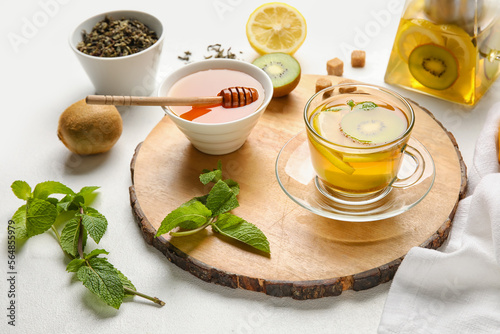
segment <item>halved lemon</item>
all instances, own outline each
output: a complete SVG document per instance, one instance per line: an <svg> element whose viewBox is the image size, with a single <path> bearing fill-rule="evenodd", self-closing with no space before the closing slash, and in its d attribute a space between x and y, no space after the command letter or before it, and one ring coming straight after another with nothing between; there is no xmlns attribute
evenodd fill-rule
<svg viewBox="0 0 500 334"><path fill-rule="evenodd" d="M299 11L293 7L287 4L278 2L271 2L263 5L257 8L250 16L247 22L246 29L246 35L251 46L260 54L265 54L273 52L283 52L291 55L296 52L303 43L307 34L307 28L305 19Z"/></svg>

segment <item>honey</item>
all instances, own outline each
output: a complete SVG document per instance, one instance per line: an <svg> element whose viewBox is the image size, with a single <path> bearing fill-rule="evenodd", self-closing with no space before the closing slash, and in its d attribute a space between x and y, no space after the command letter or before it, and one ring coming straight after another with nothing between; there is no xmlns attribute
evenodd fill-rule
<svg viewBox="0 0 500 334"><path fill-rule="evenodd" d="M225 108L220 105L191 107L187 106L169 106L173 113L182 118L191 121L202 123L224 123L234 121L248 116L255 112L261 105L265 97L263 86L256 79L249 75L240 71L224 69L212 69L196 72L184 77L175 83L168 92L168 96L179 97L188 97L215 96L223 89L236 86L253 88L257 89L259 97L256 101L245 106L234 108Z"/></svg>

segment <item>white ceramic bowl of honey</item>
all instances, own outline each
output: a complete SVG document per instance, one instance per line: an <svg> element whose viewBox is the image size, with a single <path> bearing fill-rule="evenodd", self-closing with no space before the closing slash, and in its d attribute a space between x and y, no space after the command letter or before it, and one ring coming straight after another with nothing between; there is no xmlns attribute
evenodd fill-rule
<svg viewBox="0 0 500 334"><path fill-rule="evenodd" d="M243 107L231 108L224 108L220 106L211 108L183 107L162 107L169 117L190 141L195 148L204 153L214 155L222 155L236 151L242 146L270 102L273 94L273 87L271 79L264 71L248 62L231 59L209 59L188 64L170 73L160 85L158 91L158 96L166 96L189 97L216 96L221 90L231 87L245 87L257 89L259 96L258 100Z"/></svg>

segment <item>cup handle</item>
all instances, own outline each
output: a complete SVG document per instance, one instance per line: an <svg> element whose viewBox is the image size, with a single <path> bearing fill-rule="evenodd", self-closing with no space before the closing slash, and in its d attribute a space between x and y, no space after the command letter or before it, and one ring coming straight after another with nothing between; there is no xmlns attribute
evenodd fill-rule
<svg viewBox="0 0 500 334"><path fill-rule="evenodd" d="M411 158L416 164L415 170L413 172L410 176L401 179L397 177L390 186L396 188L405 188L413 185L420 180L422 176L426 166L425 160L420 151L413 146L407 145L407 146L403 154L407 157Z"/></svg>

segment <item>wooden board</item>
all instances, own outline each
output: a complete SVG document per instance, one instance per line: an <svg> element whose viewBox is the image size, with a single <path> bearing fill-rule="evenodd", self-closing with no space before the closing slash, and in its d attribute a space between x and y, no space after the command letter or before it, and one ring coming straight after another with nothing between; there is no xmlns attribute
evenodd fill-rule
<svg viewBox="0 0 500 334"><path fill-rule="evenodd" d="M352 223L333 220L317 216L295 204L280 188L275 175L275 161L280 150L289 139L304 129L302 114L304 104L314 92L317 75L303 75L299 86L287 97L274 99L242 148L236 152L221 156L210 156L197 151L166 116L137 148L131 163L132 183L130 190L131 204L145 240L161 251L172 262L203 280L229 287L261 292L274 296L307 299L338 295L346 289L363 290L391 280L405 255L414 246L437 249L447 238L458 201L466 192L466 169L454 138L429 112L415 104L416 120L413 136L424 144L435 160L436 176L434 186L424 200L407 212L395 217L381 221ZM169 235L153 238L160 223L167 214L192 197L206 194L209 190L200 183L198 177L203 168L216 169L218 159L222 161L224 177L233 179L240 183L241 191L238 197L240 204L233 212L262 229L270 241L272 256L265 256L247 247L215 235L209 229L189 237L172 239ZM337 83L338 77L331 77Z"/></svg>

